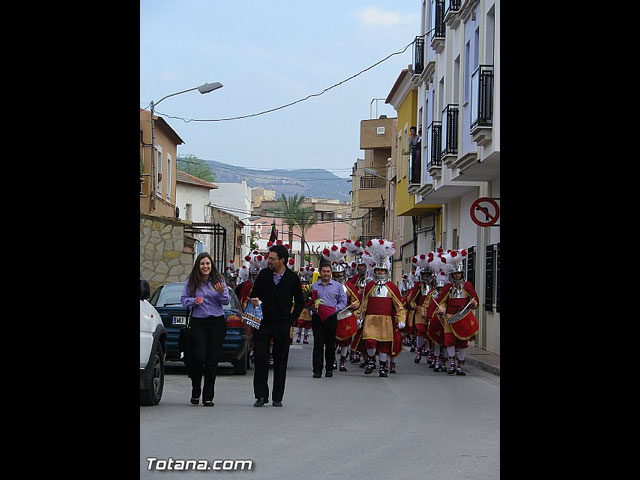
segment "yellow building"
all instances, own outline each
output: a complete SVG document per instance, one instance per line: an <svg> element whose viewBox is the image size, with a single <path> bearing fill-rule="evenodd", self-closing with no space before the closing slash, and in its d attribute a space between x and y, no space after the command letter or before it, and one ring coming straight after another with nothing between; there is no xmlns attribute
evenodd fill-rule
<svg viewBox="0 0 640 480"><path fill-rule="evenodd" d="M163 118L154 116L155 144L155 159L151 149L152 138L151 117L151 111L140 109L140 160L141 168L140 213L155 216L174 218L176 204L177 146L185 143Z"/></svg>
<svg viewBox="0 0 640 480"><path fill-rule="evenodd" d="M395 187L395 214L398 216L417 217L421 218L428 215L436 215L435 230L431 238L436 239L440 238L442 229L441 204L417 204L415 200L415 193L420 186L421 178L425 171L425 156L424 141L421 146L421 156L416 155L417 147L412 154L410 146L410 128L419 125L422 112L418 107L418 91L416 79L410 67L401 71L385 102L392 105L397 112L396 156ZM438 246L432 242L418 244L416 233L419 222L414 221L412 229L404 232L404 244L411 242L411 235L414 241L413 252L422 253ZM403 255L404 270L410 267L410 259L407 251Z"/></svg>

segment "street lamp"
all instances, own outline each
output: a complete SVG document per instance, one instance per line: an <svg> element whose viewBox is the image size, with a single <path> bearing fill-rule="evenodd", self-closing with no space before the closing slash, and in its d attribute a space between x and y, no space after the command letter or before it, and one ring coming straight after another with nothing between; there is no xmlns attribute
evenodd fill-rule
<svg viewBox="0 0 640 480"><path fill-rule="evenodd" d="M206 83L197 87L192 88L171 94L168 95L162 98L157 102L151 101L151 116L152 138L151 149L152 147L152 180L153 184L152 195L152 210L155 210L156 185L157 183L155 168L156 162L157 161L155 149L155 140L154 117L155 106L165 99L174 96L191 91L196 90L197 89L201 94L205 94L224 86L219 82L215 82L213 83Z"/></svg>

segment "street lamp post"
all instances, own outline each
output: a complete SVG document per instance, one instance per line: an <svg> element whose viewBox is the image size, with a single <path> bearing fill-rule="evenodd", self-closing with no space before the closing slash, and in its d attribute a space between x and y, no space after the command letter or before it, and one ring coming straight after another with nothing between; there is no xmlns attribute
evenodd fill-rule
<svg viewBox="0 0 640 480"><path fill-rule="evenodd" d="M219 82L215 82L213 83L206 83L197 87L192 88L171 94L168 95L162 98L157 102L151 101L151 117L152 139L151 145L152 151L152 187L151 191L152 195L152 210L155 210L156 198L156 188L157 182L155 165L157 160L155 145L155 137L154 118L155 106L165 99L174 96L191 91L196 90L197 89L201 94L205 94L224 86Z"/></svg>

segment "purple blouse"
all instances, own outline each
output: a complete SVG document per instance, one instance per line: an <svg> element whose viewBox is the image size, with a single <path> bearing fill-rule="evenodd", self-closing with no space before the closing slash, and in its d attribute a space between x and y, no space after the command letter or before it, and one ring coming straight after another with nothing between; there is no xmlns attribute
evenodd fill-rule
<svg viewBox="0 0 640 480"><path fill-rule="evenodd" d="M206 285L202 284L197 287L195 297L192 297L190 292L187 292L188 282L185 282L182 293L181 302L184 307L192 308L192 312L191 316L194 318L205 318L211 316L224 316L222 305L231 302L228 293L228 288L224 280L220 280L224 285L224 290L221 295L213 289L213 285L210 280ZM198 306L195 302L195 298L202 295L204 302Z"/></svg>

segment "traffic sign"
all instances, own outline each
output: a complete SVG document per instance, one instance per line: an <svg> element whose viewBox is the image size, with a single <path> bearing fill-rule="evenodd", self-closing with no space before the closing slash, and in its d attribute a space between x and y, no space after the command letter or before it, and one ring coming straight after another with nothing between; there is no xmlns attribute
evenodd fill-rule
<svg viewBox="0 0 640 480"><path fill-rule="evenodd" d="M482 227L486 227L494 225L498 220L500 211L497 203L494 199L487 197L482 197L474 201L470 209L471 218L473 222ZM484 220L479 219L477 214L484 214Z"/></svg>

